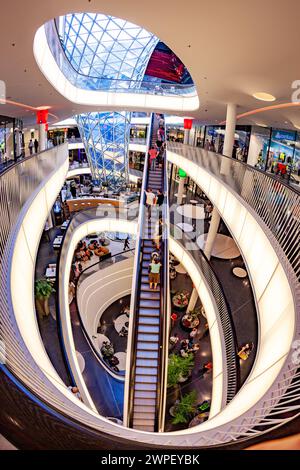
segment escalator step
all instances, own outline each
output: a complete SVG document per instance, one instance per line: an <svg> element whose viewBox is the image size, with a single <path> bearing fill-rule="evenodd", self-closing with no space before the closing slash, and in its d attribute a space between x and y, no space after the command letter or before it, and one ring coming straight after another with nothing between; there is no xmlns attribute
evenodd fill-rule
<svg viewBox="0 0 300 470"><path fill-rule="evenodd" d="M141 390L136 390L134 393L134 399L138 399L136 398L142 399L146 399L150 401L151 400L156 400L156 392L149 392L151 391L146 392Z"/></svg>
<svg viewBox="0 0 300 470"><path fill-rule="evenodd" d="M158 349L159 348L158 343L154 343L154 344L146 342L140 341L138 341L137 344L136 349L139 350L148 351L152 351L156 352Z"/></svg>
<svg viewBox="0 0 300 470"><path fill-rule="evenodd" d="M151 300L141 299L139 305L140 308L148 308L159 309L160 305L160 301L158 300Z"/></svg>
<svg viewBox="0 0 300 470"><path fill-rule="evenodd" d="M158 351L154 351L138 350L136 352L136 357L140 359L153 359L157 360L158 358Z"/></svg>
<svg viewBox="0 0 300 470"><path fill-rule="evenodd" d="M138 374L136 373L135 379L135 383L146 384L157 384L157 380L158 380L156 375L142 374Z"/></svg>
<svg viewBox="0 0 300 470"><path fill-rule="evenodd" d="M153 332L151 333L138 333L138 338L137 336L138 341L146 342L157 343L159 342L159 335Z"/></svg>
<svg viewBox="0 0 300 470"><path fill-rule="evenodd" d="M138 327L138 333L155 333L159 334L159 326L155 325L143 325L139 324Z"/></svg>
<svg viewBox="0 0 300 470"><path fill-rule="evenodd" d="M138 391L151 392L155 392L157 387L157 385L156 384L142 383L135 383L134 388L134 390Z"/></svg>
<svg viewBox="0 0 300 470"><path fill-rule="evenodd" d="M157 367L153 368L149 367L136 367L136 371L135 369L136 375L143 375L156 376L157 374Z"/></svg>
<svg viewBox="0 0 300 470"><path fill-rule="evenodd" d="M136 366L139 367L148 368L146 367L153 368L157 368L158 366L158 361L155 359L137 359L136 362Z"/></svg>

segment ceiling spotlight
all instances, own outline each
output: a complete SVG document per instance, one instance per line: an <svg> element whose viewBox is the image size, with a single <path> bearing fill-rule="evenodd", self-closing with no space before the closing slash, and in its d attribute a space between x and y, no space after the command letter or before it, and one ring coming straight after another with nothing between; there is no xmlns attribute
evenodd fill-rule
<svg viewBox="0 0 300 470"><path fill-rule="evenodd" d="M256 92L258 93L254 93L253 96L255 98L262 101L266 101L268 102L275 101L276 99L273 95L263 92Z"/></svg>

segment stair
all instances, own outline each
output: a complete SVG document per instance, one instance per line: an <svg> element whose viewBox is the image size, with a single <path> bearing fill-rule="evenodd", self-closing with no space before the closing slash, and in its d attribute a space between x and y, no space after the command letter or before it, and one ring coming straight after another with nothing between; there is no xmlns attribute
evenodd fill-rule
<svg viewBox="0 0 300 470"><path fill-rule="evenodd" d="M152 244L152 240L155 230L158 214L153 213L150 220L146 211L142 231L144 238L141 253L141 271L139 284L138 288L140 292L136 318L137 325L135 374L133 387L134 391L133 402L132 425L134 429L152 432L156 430L158 386L159 363L160 347L160 324L161 306L160 302L161 296L161 286L159 281L156 291L150 290L149 281L148 267L151 260L151 254L156 250ZM154 191L160 190L164 187L163 172L161 168L148 171L146 186ZM152 130L151 145L155 145L158 127L158 122L154 115Z"/></svg>

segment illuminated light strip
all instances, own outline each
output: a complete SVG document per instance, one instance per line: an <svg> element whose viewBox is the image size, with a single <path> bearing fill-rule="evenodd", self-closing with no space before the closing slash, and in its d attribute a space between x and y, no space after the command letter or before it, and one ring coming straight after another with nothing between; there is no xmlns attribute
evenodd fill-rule
<svg viewBox="0 0 300 470"><path fill-rule="evenodd" d="M0 103L5 104L9 104L18 107L36 112L39 111L39 108L33 107L29 105L11 100L0 98ZM52 116L56 122L59 118L59 117L54 114L49 112L49 116Z"/></svg>
<svg viewBox="0 0 300 470"><path fill-rule="evenodd" d="M237 115L236 119L238 120L244 117L246 117L264 112L270 111L278 109L283 109L295 107L299 107L300 106L300 102L288 102L290 103L285 103L276 105L266 106L268 107L259 108ZM226 124L226 120L221 122L220 121L219 125L223 125Z"/></svg>

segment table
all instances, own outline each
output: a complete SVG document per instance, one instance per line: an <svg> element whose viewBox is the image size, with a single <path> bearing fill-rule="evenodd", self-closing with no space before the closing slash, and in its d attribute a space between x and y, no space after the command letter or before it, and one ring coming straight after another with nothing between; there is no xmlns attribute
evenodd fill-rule
<svg viewBox="0 0 300 470"><path fill-rule="evenodd" d="M197 205L199 202L197 200L191 199L190 202L190 204L195 205Z"/></svg>
<svg viewBox="0 0 300 470"><path fill-rule="evenodd" d="M191 224L185 223L177 223L179 224L175 224L184 232L188 232L187 233L193 232L193 226Z"/></svg>
<svg viewBox="0 0 300 470"><path fill-rule="evenodd" d="M212 251L212 256L222 259L233 259L239 257L240 255L239 249L232 238L221 234L217 234ZM203 250L207 239L207 234L203 234L198 237L197 242L198 246Z"/></svg>
<svg viewBox="0 0 300 470"><path fill-rule="evenodd" d="M62 243L63 236L58 236L54 239L53 244L53 248L60 248Z"/></svg>
<svg viewBox="0 0 300 470"><path fill-rule="evenodd" d="M48 278L56 278L56 266L54 267L47 267L46 270L45 277Z"/></svg>
<svg viewBox="0 0 300 470"><path fill-rule="evenodd" d="M67 220L64 222L63 223L60 228L63 232L64 231L66 230L68 226L70 221L68 220Z"/></svg>
<svg viewBox="0 0 300 470"><path fill-rule="evenodd" d="M203 207L199 205L187 204L186 205L180 206L176 209L179 214L191 219L205 219L205 212Z"/></svg>
<svg viewBox="0 0 300 470"><path fill-rule="evenodd" d="M187 272L182 265L183 264L177 264L179 265L175 266L175 269L177 273L182 274L186 274Z"/></svg>
<svg viewBox="0 0 300 470"><path fill-rule="evenodd" d="M240 267L237 267L233 268L232 272L236 277L241 278L246 278L247 276L247 271L244 269Z"/></svg>
<svg viewBox="0 0 300 470"><path fill-rule="evenodd" d="M123 327L127 329L129 328L125 325L128 324L128 316L125 314L120 314L114 321L114 326L117 333L120 333Z"/></svg>

